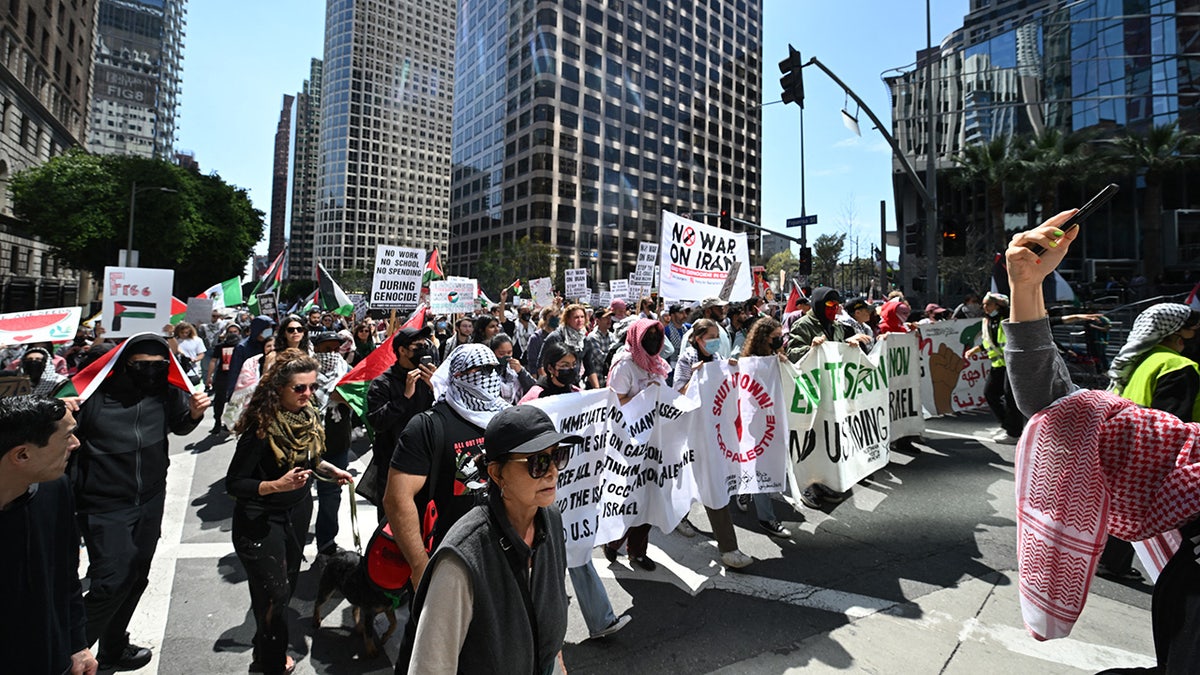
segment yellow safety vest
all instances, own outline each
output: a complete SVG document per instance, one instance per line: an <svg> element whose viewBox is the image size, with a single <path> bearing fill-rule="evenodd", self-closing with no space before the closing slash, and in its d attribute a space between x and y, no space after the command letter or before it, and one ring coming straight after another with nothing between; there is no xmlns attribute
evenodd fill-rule
<svg viewBox="0 0 1200 675"><path fill-rule="evenodd" d="M982 319L983 326L981 338L983 347L991 362L991 367L1005 367L1006 363L1004 356L1004 347L1006 343L1006 339L1002 323L998 326L997 335L997 344L993 344L990 338L990 333L988 323L989 319L986 317Z"/></svg>
<svg viewBox="0 0 1200 675"><path fill-rule="evenodd" d="M1159 378L1167 374L1186 368L1190 368L1200 374L1200 365L1188 358L1166 347L1156 346L1149 351L1135 369L1129 381L1120 394L1124 398L1145 407L1150 407ZM1200 397L1193 403L1192 421L1200 421Z"/></svg>

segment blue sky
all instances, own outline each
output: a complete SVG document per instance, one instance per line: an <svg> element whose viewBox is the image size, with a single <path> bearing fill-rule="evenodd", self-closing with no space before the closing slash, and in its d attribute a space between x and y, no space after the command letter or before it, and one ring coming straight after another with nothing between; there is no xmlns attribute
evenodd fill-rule
<svg viewBox="0 0 1200 675"><path fill-rule="evenodd" d="M310 58L322 56L325 0L202 0L189 3L178 141L178 149L194 151L204 173L216 171L228 182L248 189L254 205L269 216L273 144L283 93L296 93L307 76ZM887 92L879 75L885 70L911 64L925 43L925 4L920 0L764 0L763 102L779 100L777 62L786 57L788 42L800 50L805 60L815 55L853 89L887 125L891 118ZM821 234L847 231L859 240L864 255L878 240L880 199L888 202L888 228L893 229L890 149L863 113L858 116L863 137L856 137L843 126L840 112L846 101L841 89L813 67L805 68L806 212L818 215L819 224L808 232L810 242ZM775 104L763 108L762 225L784 232L784 220L800 214L798 107ZM959 26L968 8L968 0L931 0L934 43Z"/></svg>

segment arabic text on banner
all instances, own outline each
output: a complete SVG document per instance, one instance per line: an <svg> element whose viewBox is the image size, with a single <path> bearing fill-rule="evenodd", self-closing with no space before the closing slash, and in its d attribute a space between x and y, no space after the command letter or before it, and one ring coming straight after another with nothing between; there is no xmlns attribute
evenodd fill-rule
<svg viewBox="0 0 1200 675"><path fill-rule="evenodd" d="M928 414L934 416L982 408L987 404L983 394L990 362L983 353L964 357L966 351L980 343L982 324L981 319L958 319L920 325L920 346L922 373L922 401Z"/></svg>

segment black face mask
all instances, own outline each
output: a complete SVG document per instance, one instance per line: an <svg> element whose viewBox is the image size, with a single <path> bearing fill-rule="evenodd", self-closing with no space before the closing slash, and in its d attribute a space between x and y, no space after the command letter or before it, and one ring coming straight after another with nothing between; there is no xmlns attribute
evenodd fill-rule
<svg viewBox="0 0 1200 675"><path fill-rule="evenodd" d="M659 354L663 345L663 335L661 331L655 330L646 333L642 338L641 345L646 352L652 356Z"/></svg>
<svg viewBox="0 0 1200 675"><path fill-rule="evenodd" d="M784 338L782 336L771 338L770 346L773 351L777 351L783 347L784 342Z"/></svg>
<svg viewBox="0 0 1200 675"><path fill-rule="evenodd" d="M578 381L578 373L576 368L572 367L573 368L559 369L556 370L556 378L563 386L568 387L574 386Z"/></svg>
<svg viewBox="0 0 1200 675"><path fill-rule="evenodd" d="M21 362L21 367L23 371L29 378L33 382L39 382L45 370L46 364L45 360L32 360L26 360Z"/></svg>
<svg viewBox="0 0 1200 675"><path fill-rule="evenodd" d="M412 364L418 364L422 357L428 356L432 357L434 352L430 346L426 345L422 345L413 349L413 353L411 357Z"/></svg>
<svg viewBox="0 0 1200 675"><path fill-rule="evenodd" d="M142 361L132 362L127 365L126 371L131 382L143 395L152 395L164 393L168 379L168 361Z"/></svg>

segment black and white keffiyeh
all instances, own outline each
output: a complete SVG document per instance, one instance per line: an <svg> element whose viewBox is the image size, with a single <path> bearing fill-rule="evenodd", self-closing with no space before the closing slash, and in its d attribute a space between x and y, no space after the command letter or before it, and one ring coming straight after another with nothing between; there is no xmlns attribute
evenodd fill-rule
<svg viewBox="0 0 1200 675"><path fill-rule="evenodd" d="M443 397L457 413L475 426L484 429L495 413L510 406L501 397L501 379L495 369L463 373L479 366L498 366L498 360L492 350L481 344L466 344L455 349L450 358L448 386Z"/></svg>
<svg viewBox="0 0 1200 675"><path fill-rule="evenodd" d="M1118 395L1128 383L1134 371L1144 355L1168 336L1183 328L1191 312L1190 306L1177 303L1162 303L1145 309L1135 320L1127 340L1113 360L1108 374L1111 380L1111 390Z"/></svg>

